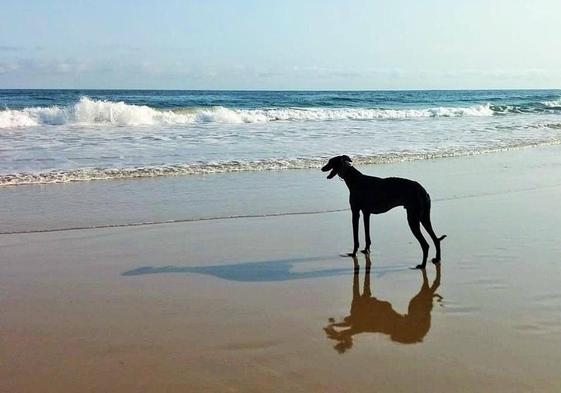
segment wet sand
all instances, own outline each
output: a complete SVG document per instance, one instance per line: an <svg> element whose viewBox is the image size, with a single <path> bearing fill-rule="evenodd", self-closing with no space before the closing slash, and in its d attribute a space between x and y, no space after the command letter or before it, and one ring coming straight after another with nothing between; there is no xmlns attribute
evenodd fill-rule
<svg viewBox="0 0 561 393"><path fill-rule="evenodd" d="M476 157L384 167L385 174L400 170L403 175L439 173L429 189L433 197L433 224L438 235L446 233L439 277L435 265L429 264L425 274L408 268L419 262L420 249L408 229L403 208L372 218L374 249L369 273L364 255L358 258L359 272L355 273L352 259L338 256L351 246L350 212L208 221L134 227L0 236L0 284L1 338L0 391L13 392L155 392L178 391L201 392L403 392L422 391L507 392L528 391L555 392L561 390L561 231L559 146Z"/></svg>

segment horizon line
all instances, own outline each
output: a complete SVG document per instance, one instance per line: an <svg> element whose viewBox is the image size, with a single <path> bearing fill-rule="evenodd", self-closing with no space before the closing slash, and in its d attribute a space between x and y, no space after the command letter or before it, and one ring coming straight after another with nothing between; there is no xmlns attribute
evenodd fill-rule
<svg viewBox="0 0 561 393"><path fill-rule="evenodd" d="M561 90L561 87L553 88L448 88L406 89L408 88L400 89L259 89L261 88L253 89L182 89L160 88L0 88L0 91L9 91L14 90L18 91L25 90L50 90L69 91L78 90L83 91L87 90L92 91L168 91L185 91L198 92L205 91L228 92L393 92L416 91L494 91L528 91L537 90L548 91Z"/></svg>

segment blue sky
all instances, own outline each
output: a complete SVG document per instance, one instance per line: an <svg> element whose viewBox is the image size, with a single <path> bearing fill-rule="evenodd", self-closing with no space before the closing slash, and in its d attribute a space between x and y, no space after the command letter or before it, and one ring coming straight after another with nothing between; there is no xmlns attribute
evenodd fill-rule
<svg viewBox="0 0 561 393"><path fill-rule="evenodd" d="M210 0L204 1L64 1L2 0L0 16L0 88L150 88L173 89L450 89L473 88L561 88L561 0L479 0L305 1Z"/></svg>

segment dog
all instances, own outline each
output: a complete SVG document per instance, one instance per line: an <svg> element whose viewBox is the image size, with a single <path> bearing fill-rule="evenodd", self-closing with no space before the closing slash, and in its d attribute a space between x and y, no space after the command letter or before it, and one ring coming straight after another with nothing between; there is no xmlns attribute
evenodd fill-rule
<svg viewBox="0 0 561 393"><path fill-rule="evenodd" d="M346 154L332 158L320 169L324 172L331 171L326 178L330 179L337 175L344 180L350 192L350 203L352 214L353 237L354 245L352 253L346 255L355 257L359 247L359 222L360 214L362 210L364 223L366 247L362 251L365 255L370 253L371 242L369 228L370 214L379 214L384 213L398 206L403 206L407 212L407 221L413 234L420 244L423 254L422 263L416 266L417 269L424 269L427 261L429 245L422 234L420 228L420 223L429 234L436 248L436 256L431 261L436 264L441 261L441 252L440 243L446 236L437 237L433 230L430 217L431 201L429 194L419 183L408 179L394 177L382 178L364 175L351 165L352 160Z"/></svg>

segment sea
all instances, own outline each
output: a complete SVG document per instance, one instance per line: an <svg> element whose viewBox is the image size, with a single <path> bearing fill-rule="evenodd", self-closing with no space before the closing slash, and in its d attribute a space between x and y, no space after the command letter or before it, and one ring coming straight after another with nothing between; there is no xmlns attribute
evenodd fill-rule
<svg viewBox="0 0 561 393"><path fill-rule="evenodd" d="M357 163L370 164L444 158L561 143L561 90L468 90L446 91L185 91L155 90L0 90L0 186L6 186L168 176L184 176L233 172L299 169L320 167L330 156L347 154Z"/></svg>

